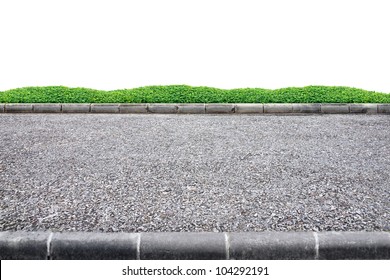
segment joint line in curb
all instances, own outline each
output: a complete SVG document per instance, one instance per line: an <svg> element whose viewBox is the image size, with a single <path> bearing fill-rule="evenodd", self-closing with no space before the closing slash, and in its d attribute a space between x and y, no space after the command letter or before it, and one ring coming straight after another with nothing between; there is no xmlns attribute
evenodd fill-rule
<svg viewBox="0 0 390 280"><path fill-rule="evenodd" d="M319 258L319 241L318 236L316 232L313 232L313 234L315 241L315 260L318 260Z"/></svg>
<svg viewBox="0 0 390 280"><path fill-rule="evenodd" d="M140 247L141 239L141 235L142 234L138 233L137 243L136 254L136 259L139 260L140 260Z"/></svg>
<svg viewBox="0 0 390 280"><path fill-rule="evenodd" d="M228 233L224 233L225 241L226 258L228 261L230 258L230 241Z"/></svg>
<svg viewBox="0 0 390 280"><path fill-rule="evenodd" d="M51 258L51 243L53 235L53 232L50 232L50 233L47 240L47 259L50 260Z"/></svg>

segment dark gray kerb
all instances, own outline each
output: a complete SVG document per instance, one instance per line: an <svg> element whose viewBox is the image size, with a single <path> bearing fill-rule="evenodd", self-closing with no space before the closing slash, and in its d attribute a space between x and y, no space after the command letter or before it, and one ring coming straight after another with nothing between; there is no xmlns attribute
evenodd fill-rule
<svg viewBox="0 0 390 280"><path fill-rule="evenodd" d="M390 259L390 233L386 232L318 232L319 246L319 259L333 260L350 259Z"/></svg>
<svg viewBox="0 0 390 280"><path fill-rule="evenodd" d="M378 113L383 114L390 114L390 104L378 104Z"/></svg>
<svg viewBox="0 0 390 280"><path fill-rule="evenodd" d="M264 113L292 113L293 111L293 105L291 104L264 104Z"/></svg>
<svg viewBox="0 0 390 280"><path fill-rule="evenodd" d="M0 259L5 260L44 260L48 258L48 248L47 244L49 239L50 233L48 232L0 232Z"/></svg>
<svg viewBox="0 0 390 280"><path fill-rule="evenodd" d="M31 104L5 104L5 112L8 113L33 113L33 105Z"/></svg>
<svg viewBox="0 0 390 280"><path fill-rule="evenodd" d="M272 260L292 260L296 259L300 260L309 259L315 259L316 255L316 242L312 232L280 232L276 233L268 232L264 232L260 233L256 232L243 232L241 233L229 233L229 238L230 242L229 251L230 259L245 260L263 259Z"/></svg>
<svg viewBox="0 0 390 280"><path fill-rule="evenodd" d="M154 259L165 260L174 259L187 260L194 259L192 260L215 259L226 259L227 257L226 253L225 234L221 233L191 233L169 232L167 233L142 233L140 245L140 259L148 259L146 260Z"/></svg>
<svg viewBox="0 0 390 280"><path fill-rule="evenodd" d="M377 104L350 104L350 113L370 114L377 114L377 108L378 108Z"/></svg>
<svg viewBox="0 0 390 280"><path fill-rule="evenodd" d="M201 104L197 103L195 104L178 104L178 113L181 114L205 114L205 104Z"/></svg>
<svg viewBox="0 0 390 280"><path fill-rule="evenodd" d="M40 103L35 103L37 104L33 104L33 109L34 113L61 113L61 104Z"/></svg>
<svg viewBox="0 0 390 280"><path fill-rule="evenodd" d="M164 114L177 113L178 107L178 105L176 104L166 104L160 103L162 104L149 104L148 107L148 111L151 113L157 113Z"/></svg>
<svg viewBox="0 0 390 280"><path fill-rule="evenodd" d="M119 112L124 114L141 113L148 113L147 107L148 109L148 104L141 103L139 104L120 104L119 107Z"/></svg>
<svg viewBox="0 0 390 280"><path fill-rule="evenodd" d="M119 104L111 104L109 103L105 104L101 103L103 104L91 104L91 113L119 113Z"/></svg>
<svg viewBox="0 0 390 280"><path fill-rule="evenodd" d="M90 113L91 109L91 104L85 104L79 103L81 104L62 104L62 113Z"/></svg>
<svg viewBox="0 0 390 280"><path fill-rule="evenodd" d="M321 105L319 104L314 103L312 104L292 104L293 112L294 113L313 113L311 114L317 113L321 113Z"/></svg>
<svg viewBox="0 0 390 280"><path fill-rule="evenodd" d="M236 104L235 107L235 113L242 114L260 114L264 113L264 104L251 104L247 103L245 104Z"/></svg>
<svg viewBox="0 0 390 280"><path fill-rule="evenodd" d="M321 104L321 113L328 114L348 114L350 111L350 105L348 104Z"/></svg>
<svg viewBox="0 0 390 280"><path fill-rule="evenodd" d="M109 260L113 259L118 260L133 260L138 258L137 247L138 249L139 234L135 233L93 233L71 232L69 233L54 233L51 241L50 252L50 259L63 260L81 260L85 259L92 260Z"/></svg>
<svg viewBox="0 0 390 280"><path fill-rule="evenodd" d="M1 104L0 102L0 113L4 113L5 108L5 104Z"/></svg>
<svg viewBox="0 0 390 280"><path fill-rule="evenodd" d="M235 111L235 105L233 104L215 104L211 103L209 104L205 104L205 112L208 114L215 114L234 113Z"/></svg>

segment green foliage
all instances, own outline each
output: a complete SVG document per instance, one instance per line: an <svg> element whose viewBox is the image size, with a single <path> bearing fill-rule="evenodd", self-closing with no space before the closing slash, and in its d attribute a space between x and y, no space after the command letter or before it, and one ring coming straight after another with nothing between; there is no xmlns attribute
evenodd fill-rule
<svg viewBox="0 0 390 280"><path fill-rule="evenodd" d="M293 87L273 90L257 88L245 88L226 90L209 87L193 87L185 85L173 85L169 86L150 86L131 89L126 89L110 91L104 91L85 88L70 88L62 86L36 87L31 87L19 88L6 91L0 93L0 103L390 103L390 94L387 94L347 87L321 86Z"/></svg>

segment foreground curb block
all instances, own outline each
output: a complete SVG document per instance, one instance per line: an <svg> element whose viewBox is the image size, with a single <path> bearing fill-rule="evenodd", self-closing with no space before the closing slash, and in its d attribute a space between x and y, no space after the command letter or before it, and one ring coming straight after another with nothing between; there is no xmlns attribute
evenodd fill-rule
<svg viewBox="0 0 390 280"><path fill-rule="evenodd" d="M205 104L178 104L178 113L187 114L204 114L206 113Z"/></svg>
<svg viewBox="0 0 390 280"><path fill-rule="evenodd" d="M110 259L123 260L127 259L134 260L138 258L137 248L139 240L139 234L135 233L88 233L78 232L76 233L54 233L54 234L51 240L50 249L50 259L57 260L81 260L85 259L96 260L108 260Z"/></svg>
<svg viewBox="0 0 390 280"><path fill-rule="evenodd" d="M262 104L253 104L247 103L249 104L236 104L235 107L235 112L241 114L260 114L264 113L264 105Z"/></svg>
<svg viewBox="0 0 390 280"><path fill-rule="evenodd" d="M378 112L378 108L377 104L350 104L350 113L370 114L377 114Z"/></svg>
<svg viewBox="0 0 390 280"><path fill-rule="evenodd" d="M31 104L5 104L5 112L8 113L33 113L33 105Z"/></svg>
<svg viewBox="0 0 390 280"><path fill-rule="evenodd" d="M379 104L378 107L378 113L385 114L390 114L390 104Z"/></svg>
<svg viewBox="0 0 390 280"><path fill-rule="evenodd" d="M285 104L240 103L236 104L225 103L195 103L191 104L181 103L176 104L170 103L153 103L149 104L143 103L109 103L105 104L101 103L86 104L82 103L63 103L59 104L39 103L2 103L0 106L0 113L100 113L113 114L117 113L128 114L144 114L148 113L167 114L234 114L280 114L282 115L295 114L390 114L390 104L374 104L370 103L338 104L297 103Z"/></svg>
<svg viewBox="0 0 390 280"><path fill-rule="evenodd" d="M264 104L264 113L292 113L293 111L293 104Z"/></svg>
<svg viewBox="0 0 390 280"><path fill-rule="evenodd" d="M17 260L43 260L47 259L48 252L47 247L47 241L50 235L50 232L0 232L0 259Z"/></svg>
<svg viewBox="0 0 390 280"><path fill-rule="evenodd" d="M62 104L62 112L65 113L90 113L91 109L91 104Z"/></svg>
<svg viewBox="0 0 390 280"><path fill-rule="evenodd" d="M151 113L172 114L177 113L178 108L177 104L149 104L148 107L148 111Z"/></svg>
<svg viewBox="0 0 390 280"><path fill-rule="evenodd" d="M182 260L223 259L252 260L268 259L272 260L311 259L343 260L348 259L390 259L390 232L250 232L222 233L200 232L196 233L186 232L129 233L107 233L73 232L58 233L44 232L22 232L0 232L0 259L43 259L64 260L131 259L158 260L178 259Z"/></svg>
<svg viewBox="0 0 390 280"><path fill-rule="evenodd" d="M235 105L233 104L205 104L205 112L208 114L213 114L228 113L228 114L236 112L235 111Z"/></svg>
<svg viewBox="0 0 390 280"><path fill-rule="evenodd" d="M39 103L37 104L33 104L33 109L34 113L59 113L62 111L61 108L61 104L55 104L43 103Z"/></svg>
<svg viewBox="0 0 390 280"><path fill-rule="evenodd" d="M311 104L293 104L293 113L307 113L312 114L321 113L321 104L318 104L315 103Z"/></svg>
<svg viewBox="0 0 390 280"><path fill-rule="evenodd" d="M229 255L230 253L230 259L241 259L248 260L255 259L262 260L266 259L273 260L293 260L297 259L298 260L315 259L316 255L316 242L312 232L281 232L276 234L273 232L264 232L260 234L255 232L244 232L242 233L229 233L230 245Z"/></svg>
<svg viewBox="0 0 390 280"><path fill-rule="evenodd" d="M122 113L148 113L147 107L148 109L148 104L119 104L119 112Z"/></svg>
<svg viewBox="0 0 390 280"><path fill-rule="evenodd" d="M333 260L344 259L348 259L352 260L357 259L390 259L390 233L382 232L373 232L368 234L363 232L318 232L319 246L319 259Z"/></svg>
<svg viewBox="0 0 390 280"><path fill-rule="evenodd" d="M189 233L170 232L166 233L144 233L141 235L140 252L140 259L179 260L184 260L223 259L227 259L227 254L226 250L225 237L224 233Z"/></svg>
<svg viewBox="0 0 390 280"><path fill-rule="evenodd" d="M119 104L91 104L91 113L119 113Z"/></svg>
<svg viewBox="0 0 390 280"><path fill-rule="evenodd" d="M328 114L346 114L350 113L350 108L349 104L321 104L321 113Z"/></svg>

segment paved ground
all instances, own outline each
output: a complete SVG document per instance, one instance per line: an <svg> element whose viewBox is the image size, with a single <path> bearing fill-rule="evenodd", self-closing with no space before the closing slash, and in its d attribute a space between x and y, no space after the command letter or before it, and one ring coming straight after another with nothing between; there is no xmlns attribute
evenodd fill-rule
<svg viewBox="0 0 390 280"><path fill-rule="evenodd" d="M119 231L185 231L342 230L390 230L390 116L380 115L247 116L242 115L27 115L0 115L0 230Z"/></svg>

